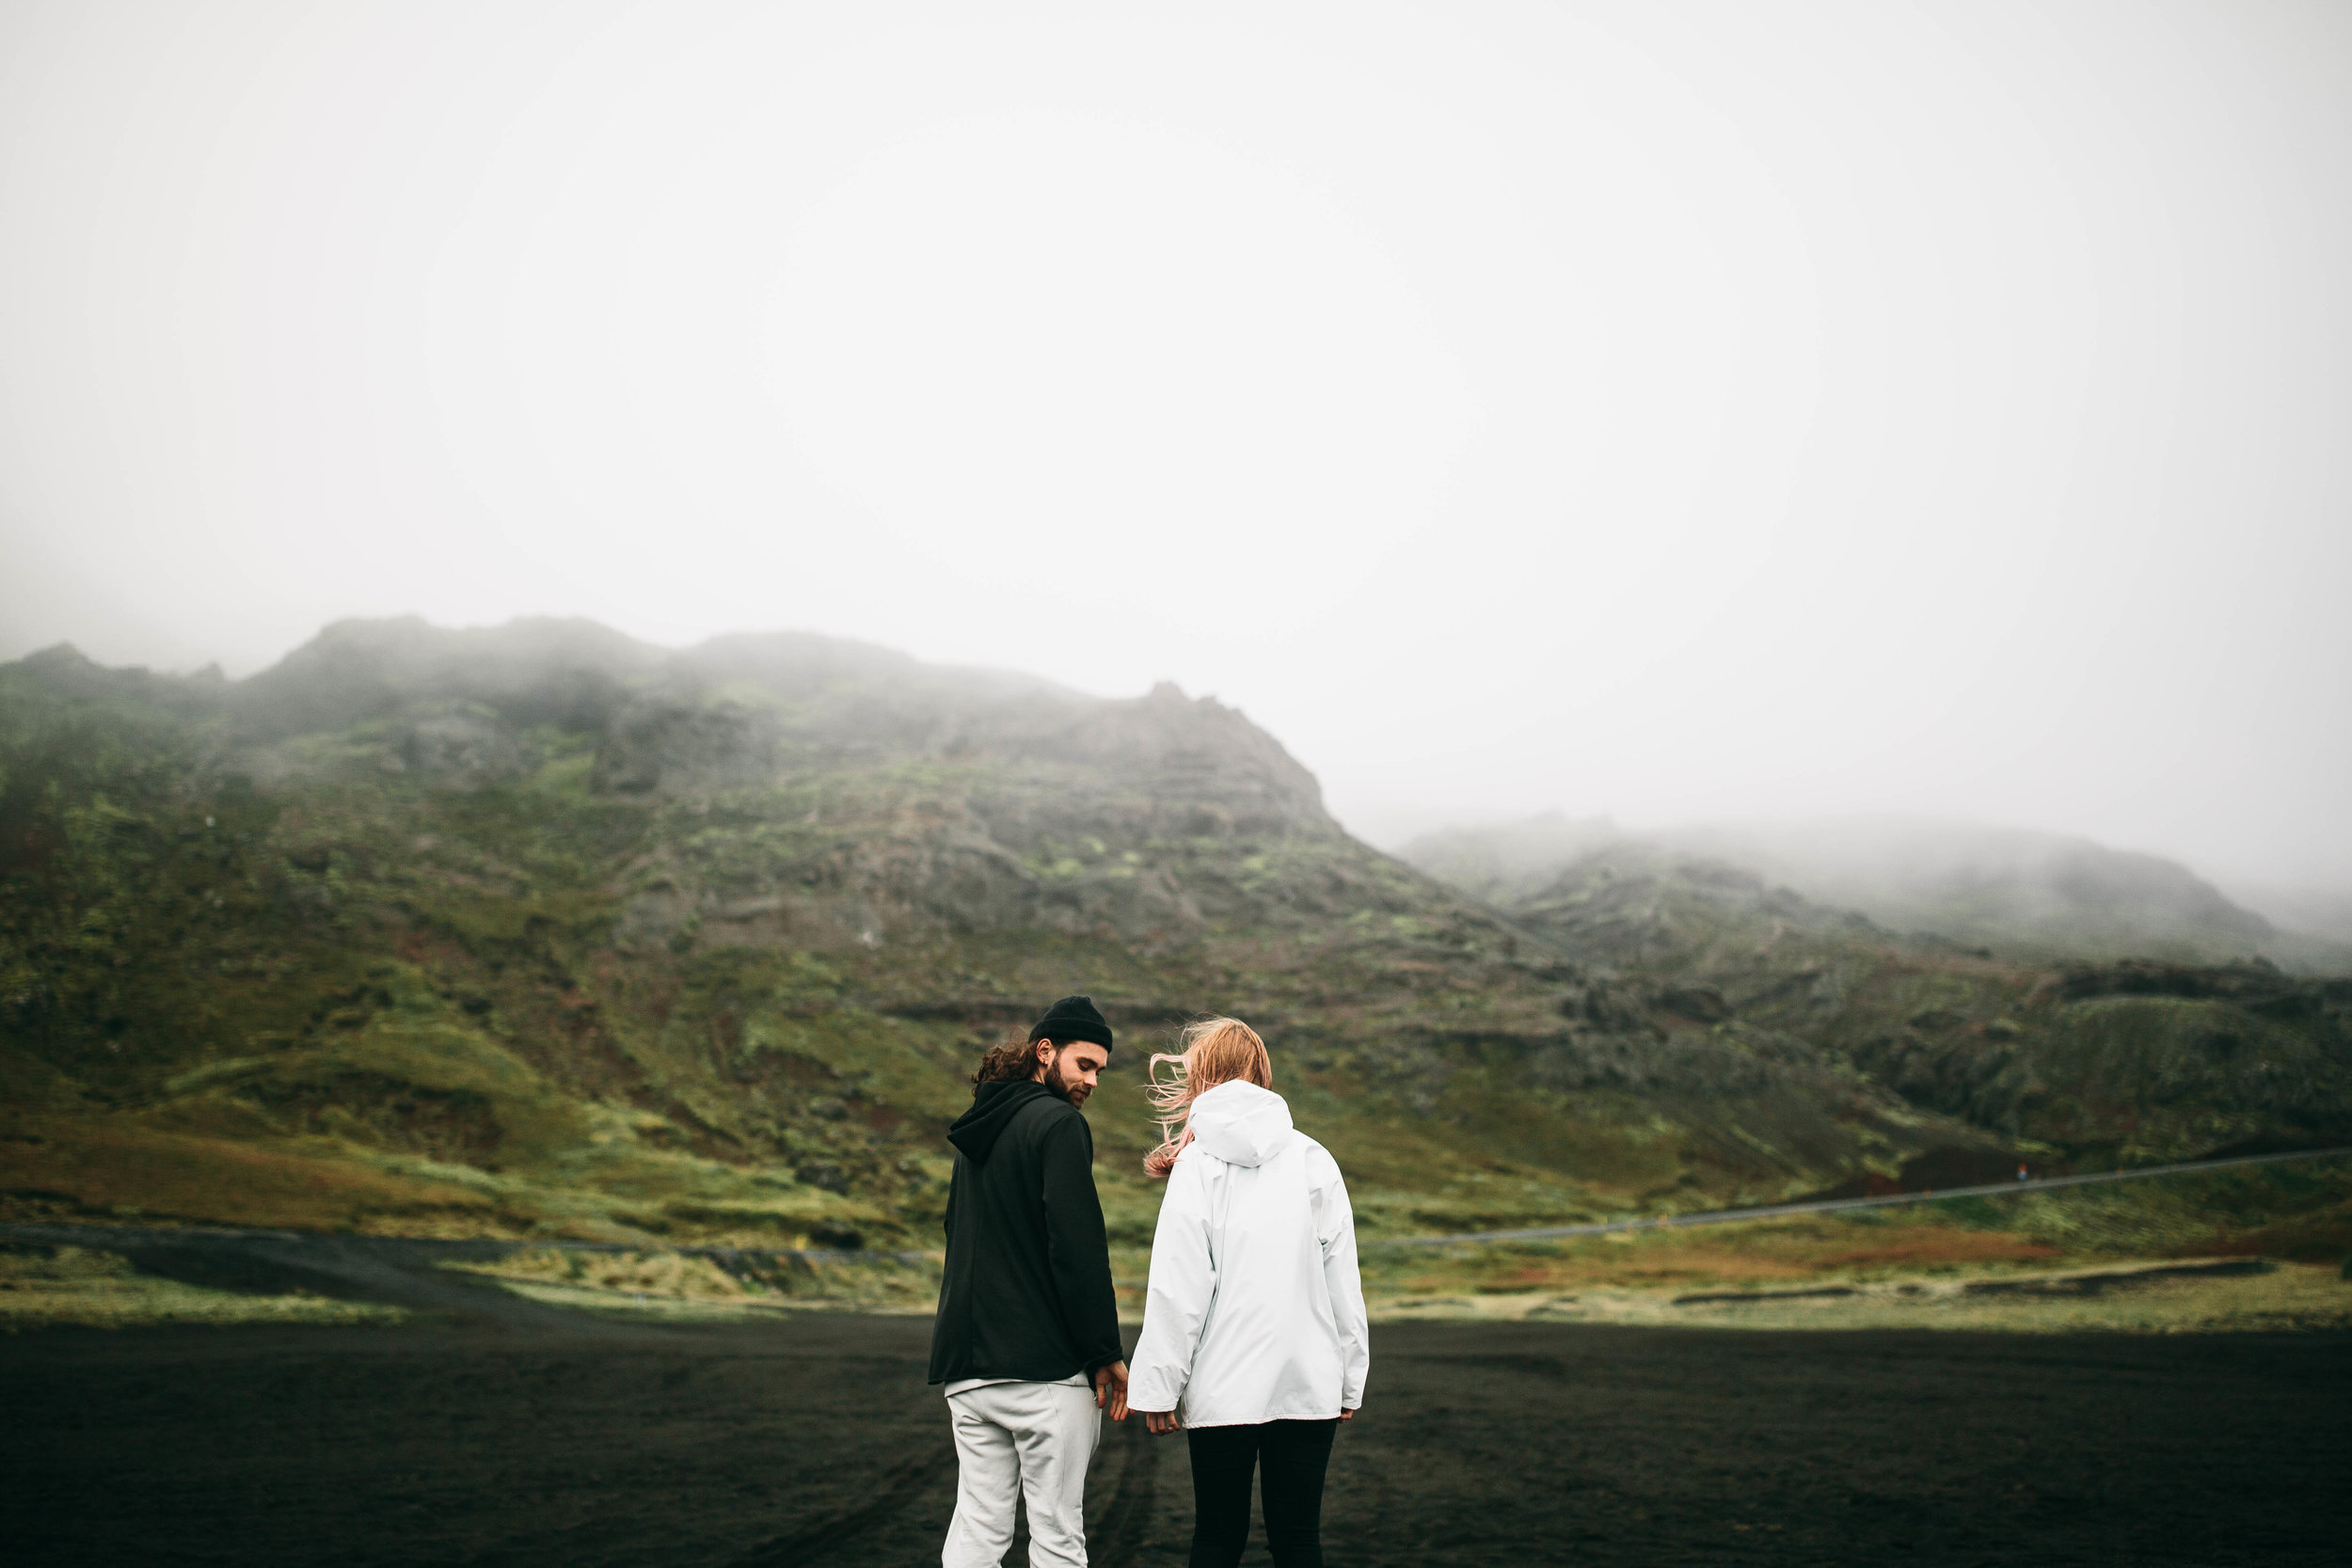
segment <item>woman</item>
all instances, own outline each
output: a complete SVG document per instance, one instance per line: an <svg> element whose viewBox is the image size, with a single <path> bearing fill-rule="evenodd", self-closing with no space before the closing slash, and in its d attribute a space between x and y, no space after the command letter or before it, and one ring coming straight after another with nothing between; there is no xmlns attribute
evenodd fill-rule
<svg viewBox="0 0 2352 1568"><path fill-rule="evenodd" d="M1154 1435L1187 1429L1197 1508L1190 1568L1231 1568L1239 1559L1248 1532L1252 1472L1258 1470L1269 1550L1279 1568L1321 1568L1319 1528L1324 1479L1337 1426L1359 1406L1370 1358L1350 1207L1341 1172L1323 1146L1294 1129L1285 1101L1272 1092L1271 1058L1260 1036L1239 1021L1216 1017L1187 1028L1183 1053L1153 1055L1152 1097L1162 1114L1163 1141L1145 1161L1147 1173L1169 1180L1154 1240L1144 1325L1130 1369L1128 1401Z"/></svg>

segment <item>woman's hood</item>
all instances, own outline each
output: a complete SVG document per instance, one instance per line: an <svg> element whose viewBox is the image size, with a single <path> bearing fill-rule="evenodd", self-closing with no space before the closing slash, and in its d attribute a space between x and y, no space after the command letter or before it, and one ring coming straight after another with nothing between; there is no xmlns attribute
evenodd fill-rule
<svg viewBox="0 0 2352 1568"><path fill-rule="evenodd" d="M1191 1105L1188 1125L1195 1142L1209 1153L1231 1164L1251 1166L1262 1165L1282 1150L1293 1136L1293 1122L1285 1101L1279 1095L1243 1080L1231 1080L1203 1092Z"/></svg>

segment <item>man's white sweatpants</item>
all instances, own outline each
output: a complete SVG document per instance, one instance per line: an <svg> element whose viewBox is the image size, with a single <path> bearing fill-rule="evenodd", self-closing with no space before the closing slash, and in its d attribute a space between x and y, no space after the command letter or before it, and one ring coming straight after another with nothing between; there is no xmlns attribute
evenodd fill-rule
<svg viewBox="0 0 2352 1568"><path fill-rule="evenodd" d="M1082 1504L1088 1470L1101 1433L1101 1417L1090 1386L1015 1381L973 1388L947 1398L960 1467L957 1506L942 1556L943 1568L995 1568L1012 1541L1016 1497L1026 1498L1031 1568L1083 1568L1087 1561Z"/></svg>

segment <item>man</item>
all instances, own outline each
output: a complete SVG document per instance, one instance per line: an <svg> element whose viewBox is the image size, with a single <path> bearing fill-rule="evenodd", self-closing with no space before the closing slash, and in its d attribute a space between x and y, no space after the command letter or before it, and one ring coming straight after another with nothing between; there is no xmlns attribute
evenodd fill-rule
<svg viewBox="0 0 2352 1568"><path fill-rule="evenodd" d="M946 1568L995 1568L1010 1544L1017 1495L1026 1500L1032 1568L1084 1568L1083 1496L1087 1470L1100 1435L1102 1408L1124 1419L1127 1376L1110 1274L1104 1226L1093 1180L1091 1132L1080 1112L1113 1048L1113 1032L1089 997L1077 994L1057 1001L1031 1029L1025 1044L992 1050L976 1074L974 1104L949 1129L954 1166L946 1221L946 1265L932 1343L929 1381L945 1385L960 1465L959 1499L941 1560Z"/></svg>

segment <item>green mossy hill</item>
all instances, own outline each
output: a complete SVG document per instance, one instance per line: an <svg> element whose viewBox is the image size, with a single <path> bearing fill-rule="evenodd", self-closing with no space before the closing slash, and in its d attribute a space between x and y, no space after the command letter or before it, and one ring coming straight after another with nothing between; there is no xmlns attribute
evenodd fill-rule
<svg viewBox="0 0 2352 1568"><path fill-rule="evenodd" d="M2055 1161L2094 1167L2235 1152L2352 1144L2352 980L2297 979L2261 960L2201 966L2152 959L2024 963L1934 940L1898 937L1864 916L1814 903L1736 864L1620 840L1585 854L1503 911L1612 985L1605 1006L1622 1006L1627 993L1651 1012L1777 1042L1782 1050L1862 1074L1913 1104L1968 1121ZM1912 1170L1909 1184L1997 1179L1997 1163L1943 1155Z"/></svg>
<svg viewBox="0 0 2352 1568"><path fill-rule="evenodd" d="M453 632L401 621L344 623L248 681L103 669L63 648L0 668L0 1186L8 1211L383 1230L905 1246L932 1237L948 1171L942 1136L979 1053L1058 993L1089 990L1122 1029L1122 1049L1090 1109L1114 1228L1145 1240L1157 1196L1137 1167L1153 1136L1139 1090L1145 1053L1187 1014L1232 1010L1267 1032L1301 1122L1342 1154L1373 1229L1452 1228L1783 1197L1947 1151L2003 1159L2002 1133L1905 1101L1798 1031L1689 1015L1651 999L1647 976L1611 974L1343 833L1308 772L1239 712L1168 688L1112 702L1006 673L935 668L867 646L806 636L738 637L671 654L578 621Z"/></svg>

